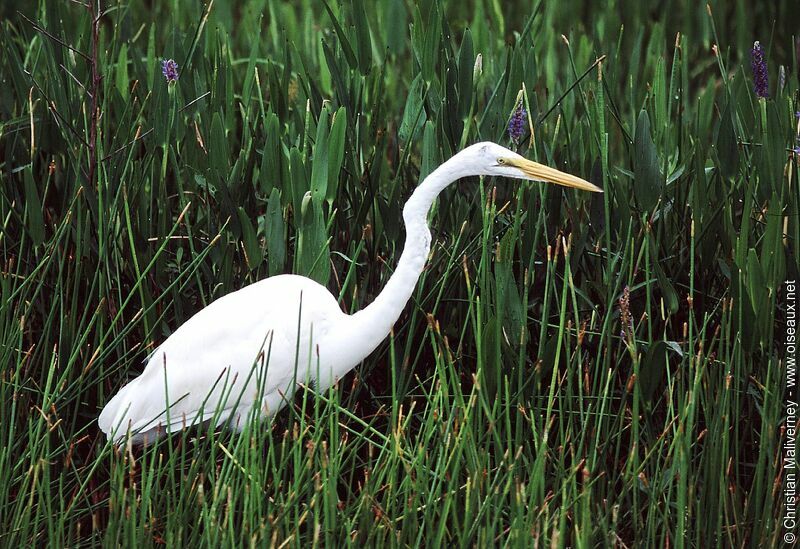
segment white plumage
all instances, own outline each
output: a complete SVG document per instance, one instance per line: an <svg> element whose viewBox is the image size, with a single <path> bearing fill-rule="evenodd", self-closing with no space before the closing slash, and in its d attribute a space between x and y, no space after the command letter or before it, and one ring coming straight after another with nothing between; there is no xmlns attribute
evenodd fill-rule
<svg viewBox="0 0 800 549"><path fill-rule="evenodd" d="M351 316L342 312L335 298L321 284L297 275L278 275L253 284L216 300L184 323L150 355L143 373L124 386L105 406L98 419L99 428L117 443L130 433L134 442L152 441L160 435L211 420L218 425L227 423L241 430L256 405L259 409L257 415L269 418L290 400L299 384L313 383L319 391L330 387L368 355L385 338L410 297L426 261L431 244L426 215L439 192L458 178L473 175L491 175L545 181L602 193L599 188L579 178L530 161L494 143L479 143L461 151L428 176L412 195L402 211L407 231L405 247L397 266L384 289L369 306Z"/></svg>
<svg viewBox="0 0 800 549"><path fill-rule="evenodd" d="M167 431L210 419L217 412L219 424L229 420L241 426L261 390L265 412L279 410L285 398L290 398L297 383L316 380L316 364L310 368L313 351L309 346L313 332L315 344L320 350L328 348L327 338L332 326L346 324L350 317L341 311L334 297L321 285L307 278L294 275L281 275L262 280L218 299L189 319L152 353L142 374L123 387L104 409L99 418L99 427L108 434L118 426L122 428L117 437L125 436L128 425L133 433L139 432L136 441L157 433L159 425ZM308 370L309 374L294 380L295 354L299 371ZM170 405L168 423L166 415L167 401Z"/></svg>

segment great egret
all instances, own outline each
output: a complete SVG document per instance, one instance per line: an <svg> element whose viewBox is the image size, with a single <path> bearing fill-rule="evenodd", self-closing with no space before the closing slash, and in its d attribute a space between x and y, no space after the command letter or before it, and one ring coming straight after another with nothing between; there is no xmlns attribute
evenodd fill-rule
<svg viewBox="0 0 800 549"><path fill-rule="evenodd" d="M161 435L213 419L217 425L226 423L241 430L255 405L260 409L254 415L270 417L285 405L300 384L313 382L319 391L330 387L370 354L385 338L411 296L429 254L431 239L426 217L435 198L445 187L462 177L484 175L549 182L598 193L603 190L582 179L532 161L494 143L486 142L469 146L438 167L417 187L402 210L407 233L405 246L395 271L371 305L351 315L345 314L325 287L300 275L282 275L271 277L219 298L185 322L152 353L142 374L125 385L104 407L98 421L100 429L117 443L131 433L133 442L145 442Z"/></svg>

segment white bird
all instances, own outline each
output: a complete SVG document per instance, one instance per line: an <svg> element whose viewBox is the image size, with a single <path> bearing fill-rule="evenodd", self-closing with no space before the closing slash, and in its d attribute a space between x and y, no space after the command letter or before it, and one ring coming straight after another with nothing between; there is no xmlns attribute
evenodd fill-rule
<svg viewBox="0 0 800 549"><path fill-rule="evenodd" d="M251 417L270 417L288 403L299 385L312 383L320 391L330 387L363 360L385 339L411 296L429 254L431 238L426 215L439 193L451 183L466 176L494 176L548 182L599 193L603 190L582 179L532 161L494 143L484 142L467 147L434 170L416 189L402 209L407 234L404 248L396 269L381 292L369 306L349 316L341 310L336 298L321 284L300 275L282 275L271 277L219 298L186 321L152 353L142 374L125 385L105 406L98 419L100 429L116 443L130 436L133 443L150 442L161 435L212 420L216 426L226 423L240 431Z"/></svg>

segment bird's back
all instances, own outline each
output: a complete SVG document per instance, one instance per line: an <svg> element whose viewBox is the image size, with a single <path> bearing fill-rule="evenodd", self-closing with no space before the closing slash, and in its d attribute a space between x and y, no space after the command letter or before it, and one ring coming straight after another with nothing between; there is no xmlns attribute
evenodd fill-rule
<svg viewBox="0 0 800 549"><path fill-rule="evenodd" d="M260 406L262 415L274 414L293 393L298 381L313 379L319 366L316 355L333 328L350 318L340 310L336 300L323 286L307 278L293 275L271 277L219 298L189 319L159 346L148 359L144 372L121 389L102 411L98 421L101 430L116 440L123 438L129 428L140 440L213 419L218 424L228 421L242 426L254 404Z"/></svg>

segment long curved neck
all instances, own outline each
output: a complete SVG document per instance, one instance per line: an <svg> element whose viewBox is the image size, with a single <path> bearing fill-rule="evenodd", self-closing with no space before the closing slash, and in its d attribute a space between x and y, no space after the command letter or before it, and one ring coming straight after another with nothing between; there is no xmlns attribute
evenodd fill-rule
<svg viewBox="0 0 800 549"><path fill-rule="evenodd" d="M459 164L451 158L428 176L415 190L405 205L403 211L403 216L406 229L406 239L404 248L397 266L386 285L373 302L363 309L353 314L351 318L355 325L353 333L358 334L358 355L362 355L359 361L365 357L380 344L389 333L413 293L430 251L431 236L427 223L427 215L433 202L440 192L460 176Z"/></svg>

